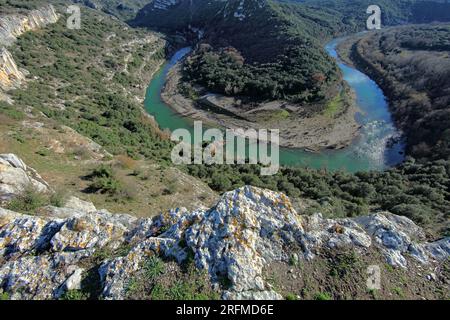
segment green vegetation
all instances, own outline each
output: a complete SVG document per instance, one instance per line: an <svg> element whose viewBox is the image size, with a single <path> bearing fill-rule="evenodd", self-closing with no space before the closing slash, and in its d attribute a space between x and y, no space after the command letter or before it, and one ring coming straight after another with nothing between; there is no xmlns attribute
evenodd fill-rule
<svg viewBox="0 0 450 320"><path fill-rule="evenodd" d="M357 253L353 251L347 252L338 254L334 259L334 261L330 265L330 276L342 278L348 275L351 275L359 269L361 269L360 262Z"/></svg>
<svg viewBox="0 0 450 320"><path fill-rule="evenodd" d="M293 45L278 57L276 63L268 62L256 62L252 64L244 63L245 59L238 50L229 48L214 50L210 47L203 46L203 50L198 50L188 58L185 64L185 80L195 82L204 86L212 91L229 95L241 95L264 100L286 99L295 102L314 102L325 98L327 87L334 83L338 78L337 72L332 61L324 53L307 50L314 45L311 41L298 38L292 41L301 45Z"/></svg>
<svg viewBox="0 0 450 320"><path fill-rule="evenodd" d="M67 199L67 195L65 191L61 190L58 190L50 195L49 200L50 204L55 207L62 207L64 206Z"/></svg>
<svg viewBox="0 0 450 320"><path fill-rule="evenodd" d="M115 171L112 166L101 165L96 169L89 175L85 178L91 181L88 187L85 191L89 193L98 193L107 194L111 196L114 201L121 200L133 200L136 196L135 191L135 187L129 184L125 184L121 179L117 178Z"/></svg>
<svg viewBox="0 0 450 320"><path fill-rule="evenodd" d="M407 153L415 158L423 160L450 159L450 132L448 124L450 120L449 94L450 84L450 64L448 57L450 50L450 25L411 26L395 28L366 36L354 45L351 57L360 67L365 68L370 75L379 82L389 98L393 116L398 127L403 130L407 140Z"/></svg>
<svg viewBox="0 0 450 320"><path fill-rule="evenodd" d="M111 14L123 20L126 20L134 18L137 12L147 4L150 2L147 0L90 0L90 2L95 4L97 7L106 13Z"/></svg>
<svg viewBox="0 0 450 320"><path fill-rule="evenodd" d="M0 301L2 301L9 300L10 298L8 293L2 291L4 290L0 289Z"/></svg>
<svg viewBox="0 0 450 320"><path fill-rule="evenodd" d="M396 294L398 297L403 298L405 296L402 288L398 287L396 287L392 289L392 292Z"/></svg>
<svg viewBox="0 0 450 320"><path fill-rule="evenodd" d="M78 301L83 300L87 300L88 297L86 293L81 290L70 290L66 292L60 297L60 300L73 300Z"/></svg>
<svg viewBox="0 0 450 320"><path fill-rule="evenodd" d="M208 275L196 269L191 261L183 270L174 263L169 269L168 266L171 262L165 262L158 257L152 256L146 260L137 275L132 278L128 285L127 294L129 299L174 300L214 300L219 298L218 293L212 290ZM177 269L174 274L174 269Z"/></svg>
<svg viewBox="0 0 450 320"><path fill-rule="evenodd" d="M332 298L330 294L326 292L319 292L314 295L314 300L318 300L323 301L332 300Z"/></svg>
<svg viewBox="0 0 450 320"><path fill-rule="evenodd" d="M296 300L300 300L296 297L298 296L292 293L289 294L287 294L285 298L287 300L293 301Z"/></svg>
<svg viewBox="0 0 450 320"><path fill-rule="evenodd" d="M344 99L342 95L343 94L338 94L336 97L329 101L324 111L324 115L328 117L333 118L342 111L342 110L344 106Z"/></svg>
<svg viewBox="0 0 450 320"><path fill-rule="evenodd" d="M203 1L194 1L192 5L196 8L189 21L183 17L188 5L187 1L172 10L165 12L155 11L141 12L135 21L136 25L153 27L172 32L186 30L187 25L215 26L206 30L207 36L190 57L186 60L184 76L186 81L199 84L212 91L229 95L245 96L258 100L284 99L295 102L314 102L323 100L340 79L340 75L337 66L322 48L322 40L331 38L337 30L347 28L340 20L328 12L323 12L319 15L317 10L291 3L269 1L263 7L256 1L246 1L243 7L248 16L241 20L231 17L240 5L240 1L227 1L227 8L223 10L227 16L215 14L224 6L220 2L205 6Z"/></svg>
<svg viewBox="0 0 450 320"><path fill-rule="evenodd" d="M40 112L61 124L71 127L81 134L91 138L114 154L126 154L135 158L145 157L164 162L169 160L171 142L163 138L163 134L152 121L143 114L141 105L133 101L136 94L142 94L142 90L133 91L135 85L148 80L139 78L140 71L151 76L151 69L155 70L164 56L164 44L160 41L146 43L132 51L130 65L124 66L124 56L128 54L118 45L128 43L134 38L141 38L146 36L145 32L130 29L124 31L124 25L113 19L99 19L99 13L83 7L83 26L81 30L67 30L64 17L56 24L48 26L43 32L26 33L18 39L11 51L18 65L27 69L38 80L29 81L27 87L10 92L15 102L13 107L0 103L0 112L20 120L25 109L31 107L34 114ZM152 57L143 57L148 52L156 51ZM128 67L128 72L120 71ZM106 40L113 35L113 40Z"/></svg>
<svg viewBox="0 0 450 320"><path fill-rule="evenodd" d="M7 116L12 119L17 120L19 121L24 119L25 118L25 114L22 111L18 110L4 101L0 101L0 114L3 114Z"/></svg>
<svg viewBox="0 0 450 320"><path fill-rule="evenodd" d="M311 103L329 100L341 77L335 62L325 52L322 45L334 36L364 30L367 17L366 8L373 3L368 0L350 0L262 1L247 1L231 0L224 4L220 2L210 3L203 0L184 1L169 10L142 10L133 23L138 26L144 26L163 30L169 33L182 32L195 43L199 40L192 32L191 25L205 30L206 35L200 42L185 63L184 78L186 82L199 84L210 91L232 96L243 96L253 100L286 100L296 103ZM427 10L418 10L415 1L397 1L383 0L376 3L382 8L383 25L403 24L409 19L421 21L449 20L441 10L450 10L450 4L427 2ZM331 102L331 112L339 104ZM236 12L241 13L241 18L234 16ZM187 96L196 96L188 90ZM185 15L188 10L191 14Z"/></svg>
<svg viewBox="0 0 450 320"><path fill-rule="evenodd" d="M94 192L109 193L112 195L119 193L121 189L121 185L115 176L115 175L111 166L102 165L96 169L89 175L89 179L93 181L88 188Z"/></svg>
<svg viewBox="0 0 450 320"><path fill-rule="evenodd" d="M398 167L382 172L362 172L354 174L339 172L320 171L304 168L281 168L280 172L273 176L259 176L259 166L244 165L236 166L221 165L209 166L194 165L186 167L186 171L208 183L210 187L219 192L223 192L246 185L252 185L286 193L294 200L297 198L314 200L314 204L304 213L313 212L319 212L336 217L349 217L362 215L379 210L385 210L397 214L406 216L438 235L448 235L450 231L449 216L450 196L448 190L450 182L450 162L441 160L425 164L417 163L411 159Z"/></svg>
<svg viewBox="0 0 450 320"><path fill-rule="evenodd" d="M30 214L34 212L37 209L47 204L49 204L49 200L48 195L38 191L34 186L28 184L24 189L19 195L9 202L7 207L9 210L27 213Z"/></svg>
<svg viewBox="0 0 450 320"><path fill-rule="evenodd" d="M44 5L48 4L48 1L44 0L26 0L28 1L20 0L0 0L0 13L8 13L11 8L22 10L31 10L36 9Z"/></svg>

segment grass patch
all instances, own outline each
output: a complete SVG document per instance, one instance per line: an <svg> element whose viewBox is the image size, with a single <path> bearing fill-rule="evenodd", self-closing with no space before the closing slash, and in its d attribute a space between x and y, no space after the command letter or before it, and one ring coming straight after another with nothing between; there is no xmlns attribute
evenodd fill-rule
<svg viewBox="0 0 450 320"><path fill-rule="evenodd" d="M76 300L74 301L86 300L88 299L88 295L87 293L82 291L83 290L70 290L66 292L60 297L60 300Z"/></svg>
<svg viewBox="0 0 450 320"><path fill-rule="evenodd" d="M192 263L183 268L171 262L166 262L156 256L152 256L145 261L140 271L130 279L127 289L127 298L135 300L216 300L220 298L218 292L212 290L208 275L204 272L198 271Z"/></svg>
<svg viewBox="0 0 450 320"><path fill-rule="evenodd" d="M4 290L0 289L0 301L3 301L10 300L10 297L8 293L2 291Z"/></svg>

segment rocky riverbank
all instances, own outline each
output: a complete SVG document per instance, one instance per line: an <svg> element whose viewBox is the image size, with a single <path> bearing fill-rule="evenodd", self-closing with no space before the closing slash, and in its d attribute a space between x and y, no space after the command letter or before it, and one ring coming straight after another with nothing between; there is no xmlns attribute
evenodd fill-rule
<svg viewBox="0 0 450 320"><path fill-rule="evenodd" d="M370 265L376 264L381 270L382 287L375 293L382 297L388 297L400 292L403 298L428 299L448 297L448 260L450 253L450 238L427 243L423 230L408 219L384 211L353 219L326 219L319 213L312 216L304 216L295 211L289 199L280 193L248 186L224 194L213 208L188 211L182 208L175 209L152 218L138 218L125 214L114 214L104 210L98 210L93 204L71 197L62 208L49 206L33 212L18 213L0 207L0 287L4 296L13 299L49 299L77 297L74 293L89 292L91 298L117 299L126 299L138 284L135 275L144 270L151 270L154 277L155 258L165 261L166 269L158 267L158 275L191 262L197 270L205 272L208 278L201 286L202 290L217 292L224 299L280 299L288 297L314 298L327 287L329 298L344 298L343 293L360 299L368 296L366 268ZM29 181L37 181L35 174L16 155L0 155L0 193L7 189L8 198L18 196L25 186L25 179L12 180L7 177L34 174ZM331 282L325 287L319 284L327 279ZM403 283L401 289L397 288L400 275ZM316 288L316 292L307 293L306 288ZM179 282L175 277L166 286ZM347 293L349 282L354 289ZM39 180L44 189L48 188ZM151 294L156 295L153 287Z"/></svg>

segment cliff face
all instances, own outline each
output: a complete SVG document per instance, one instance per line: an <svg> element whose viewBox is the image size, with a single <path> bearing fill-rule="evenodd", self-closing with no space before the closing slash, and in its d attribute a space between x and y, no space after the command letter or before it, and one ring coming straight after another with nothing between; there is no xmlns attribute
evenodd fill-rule
<svg viewBox="0 0 450 320"><path fill-rule="evenodd" d="M0 49L0 89L7 90L16 87L20 86L21 83L25 78L24 74L19 70L14 60L9 51L4 48Z"/></svg>
<svg viewBox="0 0 450 320"><path fill-rule="evenodd" d="M24 74L19 70L13 58L9 52L5 47L9 46L15 41L17 37L28 31L39 29L49 24L57 22L58 16L52 4L47 6L36 10L31 11L27 14L11 14L0 17L0 89L6 91L19 86L25 78ZM2 96L0 91L0 97Z"/></svg>
<svg viewBox="0 0 450 320"><path fill-rule="evenodd" d="M49 24L56 23L58 20L58 16L52 4L39 9L30 11L28 14L13 14L0 17L0 45L7 46L14 42L16 38L25 32L41 28Z"/></svg>
<svg viewBox="0 0 450 320"><path fill-rule="evenodd" d="M204 270L223 299L281 299L280 287L268 280L267 269L271 276L277 271L282 281L293 283L298 279L296 272L302 279L315 276L303 270L312 261L315 274L323 263L330 264L330 259L322 257L324 253L338 253L345 249L351 251L353 258L336 262L332 270L340 275L339 281L344 281L344 272L366 274L366 269L355 270L350 261L364 257L380 257L379 266L389 265L394 269L405 270L406 277L416 277L418 291L414 291L412 298L430 297L420 291L425 287L434 288L429 292L436 292L440 282L448 285L449 279L437 272L441 263L450 257L450 238L427 243L423 230L408 219L385 212L352 219L326 219L319 213L309 217L297 214L286 195L249 186L224 194L213 208L193 211L178 209L150 218L137 218L124 214L113 214L103 210L97 210L93 204L72 197L63 208L50 207L42 208L39 215L19 213L0 208L0 287L11 299L54 299L71 290L83 290L84 279L96 273L98 297L109 299L125 299L135 274L149 266L144 263L151 257L160 257L182 264L191 259L197 269ZM23 162L13 155L0 155L6 167L24 167ZM88 264L94 257L104 257L95 266ZM106 257L101 253L108 249L119 253ZM365 292L365 279L358 285ZM117 248L128 248L125 252Z"/></svg>

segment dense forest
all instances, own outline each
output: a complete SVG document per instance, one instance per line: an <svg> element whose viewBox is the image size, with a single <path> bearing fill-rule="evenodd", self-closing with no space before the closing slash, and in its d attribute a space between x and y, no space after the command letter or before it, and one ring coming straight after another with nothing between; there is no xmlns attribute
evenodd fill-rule
<svg viewBox="0 0 450 320"><path fill-rule="evenodd" d="M450 25L432 25L428 26L418 25L390 29L380 33L375 33L365 37L355 44L352 51L352 56L354 60L380 83L390 100L392 113L397 124L404 132L407 139L407 153L418 159L450 159L450 62L448 58L450 51Z"/></svg>
<svg viewBox="0 0 450 320"><path fill-rule="evenodd" d="M256 100L274 100L279 99L297 103L317 102L329 98L327 94L339 79L339 72L335 64L323 50L324 42L336 36L364 29L367 17L366 8L373 3L369 1L327 0L286 1L228 1L197 1L180 1L168 10L159 10L150 4L139 13L133 24L158 29L169 33L182 32L196 43L200 44L185 65L185 81L202 85L210 91L227 95L236 95L250 97ZM376 3L382 7L383 25L403 24L410 21L429 21L450 19L442 13L450 9L450 4L435 2L418 2L409 0L389 1L382 0ZM197 40L201 29L202 40ZM422 10L425 5L428 10Z"/></svg>
<svg viewBox="0 0 450 320"><path fill-rule="evenodd" d="M136 85L142 81L138 76L138 70L150 76L154 68L162 62L165 56L164 43L159 42L146 44L131 56L127 65L128 72L122 72L125 68L121 51L105 40L112 34L116 35L114 41L126 43L134 38L145 38L145 32L128 29L128 33L124 32L123 25L113 20L99 19L95 11L87 9L82 11L83 17L83 28L79 30L67 30L65 20L61 19L54 25L48 26L44 32L26 33L19 38L11 50L16 62L36 77L36 81L30 81L27 86L10 92L14 105L0 101L0 111L20 120L25 118L25 110L31 107L36 114L42 113L47 117L57 120L60 124L69 126L84 135L107 147L112 154L127 154L136 158L144 156L162 158L169 160L171 142L162 138L163 135L153 122L144 116L141 105L131 99ZM146 52L157 51L150 60L145 60ZM138 94L142 94L142 90L137 89Z"/></svg>

